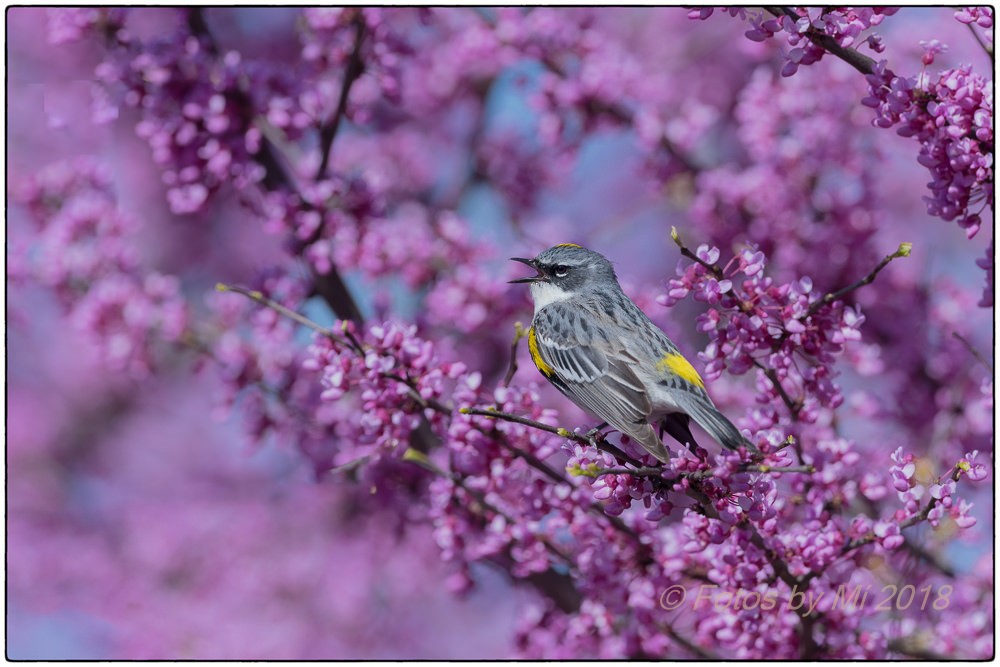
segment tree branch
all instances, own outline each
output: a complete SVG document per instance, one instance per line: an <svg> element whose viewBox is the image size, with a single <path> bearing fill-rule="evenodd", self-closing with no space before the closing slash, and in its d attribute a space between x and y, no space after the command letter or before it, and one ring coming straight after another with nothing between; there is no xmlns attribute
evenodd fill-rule
<svg viewBox="0 0 1000 667"><path fill-rule="evenodd" d="M310 268L313 279L314 292L323 299L340 320L349 320L359 325L365 321L356 302L350 293L339 272L335 269L325 274L321 274Z"/></svg>
<svg viewBox="0 0 1000 667"><path fill-rule="evenodd" d="M805 36L815 44L835 56L840 58L865 75L874 73L876 62L871 58L860 53L856 50L840 46L832 37L817 32L812 27L805 32ZM779 19L786 16L795 21L799 21L802 17L789 7L771 6L765 6L764 9Z"/></svg>
<svg viewBox="0 0 1000 667"><path fill-rule="evenodd" d="M321 161L314 179L319 180L325 176L329 164L332 146L344 117L351 87L364 71L364 65L361 55L362 48L366 35L366 24L359 8L353 20L355 31L355 39L353 48L344 72L344 79L336 109L333 115L320 129L320 149Z"/></svg>
<svg viewBox="0 0 1000 667"><path fill-rule="evenodd" d="M315 292L320 295L338 318L353 321L360 324L363 320L360 310L336 269L327 274L319 274L311 268ZM262 184L265 189L273 191L286 189L302 198L294 181L279 159L280 152L264 131L259 151L252 157L266 170ZM202 7L192 7L187 11L187 24L191 34L199 38L210 53L217 56L219 51L215 38L205 20ZM355 70L361 63L352 68L350 64L345 75L345 84L341 96L344 106L350 86L361 72ZM335 114L324 135L331 144L340 123L341 114ZM249 111L253 107L247 91L241 87L233 90L238 99ZM356 29L355 53L359 50L364 33L364 20L358 17L361 27ZM301 253L302 244L296 244ZM328 146L323 158L329 153ZM324 160L323 172L327 166Z"/></svg>
<svg viewBox="0 0 1000 667"><path fill-rule="evenodd" d="M332 331L317 324L304 316L265 296L261 292L233 285L217 283L216 290L220 292L233 292L244 296L259 304L263 305L274 310L283 316L292 320L301 325L306 327L319 334L342 345L348 345L348 341L336 335Z"/></svg>
<svg viewBox="0 0 1000 667"><path fill-rule="evenodd" d="M824 306L865 285L872 283L877 275L893 260L900 257L908 257L911 251L912 243L901 243L897 251L883 258L870 273L863 278L856 282L835 292L826 294L823 298L813 303L801 319L805 319L811 316Z"/></svg>
<svg viewBox="0 0 1000 667"><path fill-rule="evenodd" d="M994 369L993 365L987 362L966 338L957 332L952 332L952 336L963 344L974 358L992 374L994 373Z"/></svg>

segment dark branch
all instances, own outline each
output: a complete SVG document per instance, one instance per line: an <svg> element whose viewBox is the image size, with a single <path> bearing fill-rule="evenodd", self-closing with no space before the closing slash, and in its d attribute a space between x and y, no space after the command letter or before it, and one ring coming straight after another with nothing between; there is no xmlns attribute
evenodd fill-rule
<svg viewBox="0 0 1000 667"><path fill-rule="evenodd" d="M338 272L335 270L330 273L321 275L313 271L314 291L321 296L338 318L361 323L363 319L356 303L344 284ZM282 163L279 150L264 132L259 152L253 158L266 170L262 184L265 189L272 191L286 189L301 196L292 178ZM188 10L187 17L187 24L191 34L199 38L211 54L218 55L219 51L216 41L205 20L203 8L195 7ZM248 110L252 109L252 103L246 90L238 88L234 92L238 99ZM348 71L345 75L345 86L341 96L344 101L349 88L348 81L352 83L360 74L360 70L353 75L353 79L347 75L353 71L349 63ZM331 143L340 122L339 117L336 113L327 131ZM357 29L356 52L359 48L364 29L364 23L359 15L358 22L362 25ZM326 150L323 157L330 151Z"/></svg>
<svg viewBox="0 0 1000 667"><path fill-rule="evenodd" d="M348 320L360 325L364 320L359 307L347 288L339 272L335 269L328 273L322 275L311 268L313 279L314 292L323 299L339 319Z"/></svg>
<svg viewBox="0 0 1000 667"><path fill-rule="evenodd" d="M842 47L832 37L817 32L811 28L804 34L808 39L831 54L842 59L860 72L867 75L874 73L876 62L871 58L860 53L853 49ZM789 7L764 7L764 9L779 19L786 16L797 22L802 17Z"/></svg>
<svg viewBox="0 0 1000 667"><path fill-rule="evenodd" d="M316 174L316 180L325 177L330 159L332 146L338 132L341 123L346 113L346 109L351 87L364 71L364 65L361 55L362 48L366 35L366 24L363 16L359 10L354 19L355 37L354 46L345 69L343 82L336 109L333 115L320 129L320 141L321 161Z"/></svg>
<svg viewBox="0 0 1000 667"><path fill-rule="evenodd" d="M823 298L813 303L801 319L807 318L814 314L823 307L857 289L873 282L877 275L893 260L900 257L905 257L909 256L912 246L910 243L901 243L897 251L883 258L870 273L863 278L856 282L835 292L826 294Z"/></svg>

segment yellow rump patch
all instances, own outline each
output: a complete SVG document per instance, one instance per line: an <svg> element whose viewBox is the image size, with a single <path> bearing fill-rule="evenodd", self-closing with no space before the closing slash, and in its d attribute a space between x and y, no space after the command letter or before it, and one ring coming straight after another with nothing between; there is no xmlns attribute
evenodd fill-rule
<svg viewBox="0 0 1000 667"><path fill-rule="evenodd" d="M667 353L658 361L656 366L659 371L664 372L670 371L690 383L698 386L704 388L703 381L693 366L681 355L677 353Z"/></svg>
<svg viewBox="0 0 1000 667"><path fill-rule="evenodd" d="M541 373L547 377L554 375L554 369L544 361L540 355L535 330L532 326L528 332L528 343L529 351L532 361Z"/></svg>
<svg viewBox="0 0 1000 667"><path fill-rule="evenodd" d="M578 248L583 247L578 244L572 243L559 243L561 244L557 244L553 247L573 247Z"/></svg>

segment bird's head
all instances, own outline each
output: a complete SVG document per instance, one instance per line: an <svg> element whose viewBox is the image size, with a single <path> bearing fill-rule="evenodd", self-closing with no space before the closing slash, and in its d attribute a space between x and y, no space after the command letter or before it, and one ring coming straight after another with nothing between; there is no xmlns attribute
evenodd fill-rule
<svg viewBox="0 0 1000 667"><path fill-rule="evenodd" d="M532 259L522 258L510 258L536 269L536 275L510 281L514 283L526 283L530 284L536 311L552 302L562 300L595 289L616 287L618 283L612 264L601 254L575 244L566 243L556 245L542 252Z"/></svg>

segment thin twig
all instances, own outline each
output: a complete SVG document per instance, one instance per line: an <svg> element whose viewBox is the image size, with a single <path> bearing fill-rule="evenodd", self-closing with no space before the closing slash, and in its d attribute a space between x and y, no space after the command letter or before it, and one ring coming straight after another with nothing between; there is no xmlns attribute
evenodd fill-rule
<svg viewBox="0 0 1000 667"><path fill-rule="evenodd" d="M499 411L494 408L475 408L463 407L459 411L464 414L487 417L517 423L535 428L582 444L591 446L610 454L616 458L638 468L643 466L640 462L622 451L610 443L606 442L603 438L599 439L577 433L561 427L552 426L527 418Z"/></svg>
<svg viewBox="0 0 1000 667"><path fill-rule="evenodd" d="M232 292L245 296L255 302L272 309L284 316L316 332L341 346L350 347L359 355L365 354L363 346L344 324L342 330L346 338L342 338L330 330L319 325L300 314L265 296L261 292L237 286L218 283L215 288L221 292ZM414 382L408 378L392 373L383 373L384 377L395 380L406 386L412 399L423 408L429 408L443 414L450 414L454 412L452 408L432 398L428 399L421 396Z"/></svg>
<svg viewBox="0 0 1000 667"><path fill-rule="evenodd" d="M661 477L665 470L651 467L627 468L610 468L584 469L578 474L587 477L598 477L606 475L629 475L639 477Z"/></svg>
<svg viewBox="0 0 1000 667"><path fill-rule="evenodd" d="M495 441L502 447L517 457L522 459L530 466L534 468L550 479L557 483L567 484L571 484L568 480L533 454L516 448L503 438L495 438Z"/></svg>
<svg viewBox="0 0 1000 667"><path fill-rule="evenodd" d="M549 425L527 418L499 411L491 407L483 409L479 408L463 407L459 411L463 414L493 418L533 427L553 434L571 438L587 444L586 438L570 432L563 428Z"/></svg>
<svg viewBox="0 0 1000 667"><path fill-rule="evenodd" d="M855 290L874 281L875 277L893 260L897 258L909 256L912 246L910 243L901 243L897 251L883 258L870 273L860 280L835 292L826 294L823 298L813 303L807 311L805 315L799 318L803 320L813 315L821 308Z"/></svg>
<svg viewBox="0 0 1000 667"><path fill-rule="evenodd" d="M511 344L510 360L508 369L502 383L504 387L508 387L512 379L518 368L517 359L517 353L519 340L528 334L520 321L515 323L515 334Z"/></svg>
<svg viewBox="0 0 1000 667"><path fill-rule="evenodd" d="M972 345L967 339L957 332L952 332L952 336L961 342L978 362L984 366L992 375L994 372L993 365L987 362Z"/></svg>
<svg viewBox="0 0 1000 667"><path fill-rule="evenodd" d="M780 466L758 465L748 465L743 469L748 472L771 473L801 473L812 474L816 472L815 466L808 464L797 466Z"/></svg>
<svg viewBox="0 0 1000 667"><path fill-rule="evenodd" d="M709 264L700 258L686 247L680 239L676 227L672 226L670 237L678 247L682 255L692 260L701 265L711 272L717 279L723 278L723 272L721 268L714 264Z"/></svg>
<svg viewBox="0 0 1000 667"><path fill-rule="evenodd" d="M344 325L342 327L342 331L344 335L350 343L354 350L360 355L364 355L365 351L361 342L353 334L348 326Z"/></svg>
<svg viewBox="0 0 1000 667"><path fill-rule="evenodd" d="M932 497L922 511L899 524L900 531L927 520L930 513L938 503L938 499ZM842 555L861 547L865 546L874 542L879 538L872 532L864 536L851 541L844 545L841 550ZM962 469L957 466L951 471L950 478L957 483L962 474Z"/></svg>
<svg viewBox="0 0 1000 667"><path fill-rule="evenodd" d="M255 302L265 306L329 339L342 345L348 345L347 341L339 337L330 330L319 325L302 315L265 296L261 292L233 285L217 283L216 290L220 292L231 292L243 295Z"/></svg>
<svg viewBox="0 0 1000 667"><path fill-rule="evenodd" d="M367 463L370 459L370 455L365 455L336 467L329 469L325 474L334 475L344 473L349 473Z"/></svg>

